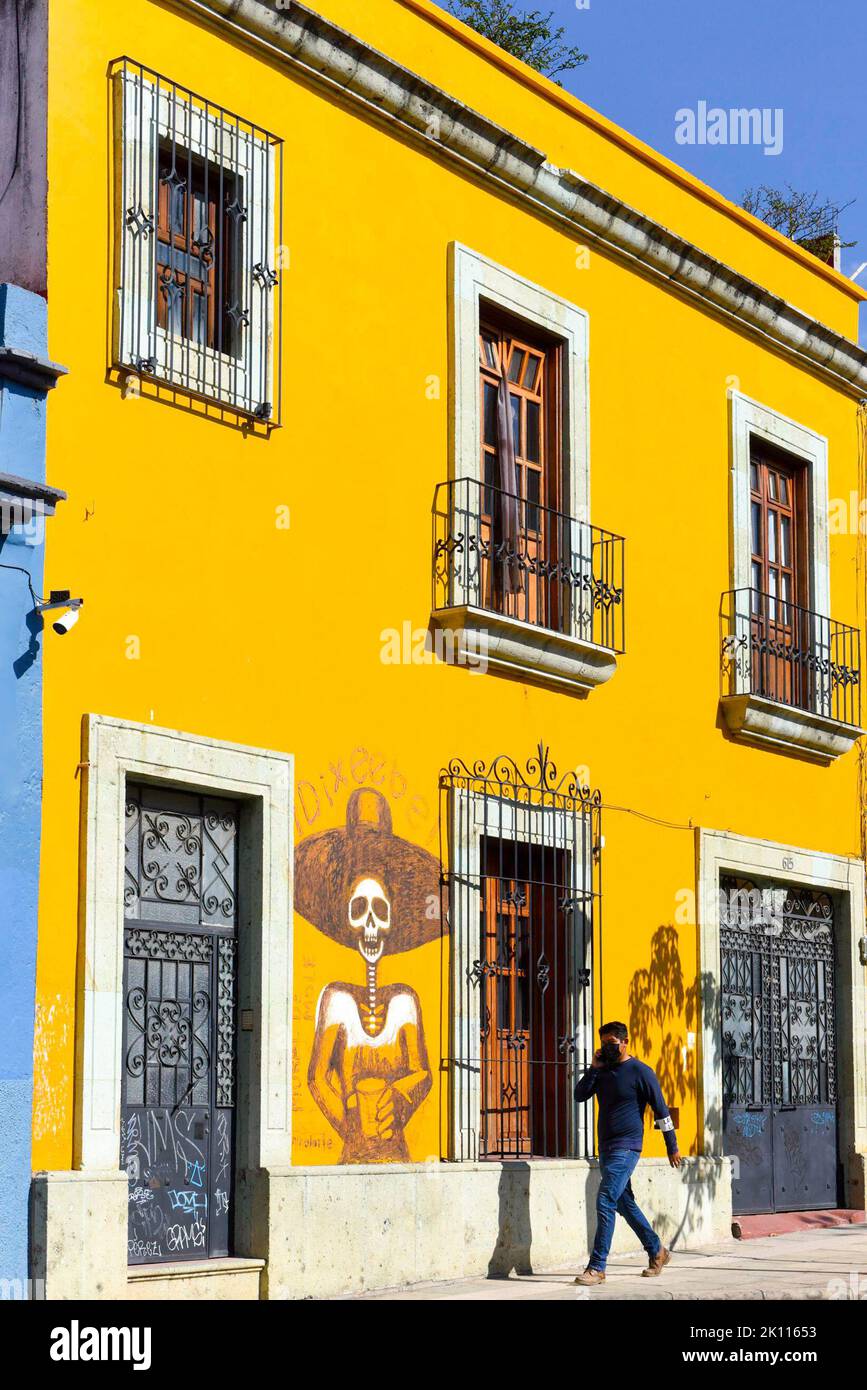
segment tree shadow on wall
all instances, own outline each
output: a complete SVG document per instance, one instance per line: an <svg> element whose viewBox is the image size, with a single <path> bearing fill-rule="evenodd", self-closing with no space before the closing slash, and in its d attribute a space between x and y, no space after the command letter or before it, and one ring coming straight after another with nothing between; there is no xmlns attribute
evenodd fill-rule
<svg viewBox="0 0 867 1390"><path fill-rule="evenodd" d="M678 932L672 925L658 927L652 939L650 966L635 972L629 986L629 1031L632 1050L654 1068L668 1104L679 1105L697 1095L696 1050L686 1048L686 1039L681 1031L673 1032L671 1027L685 1023L686 1032L698 1030L698 980L685 982L681 960ZM656 1061L651 1061L655 1039L662 1039Z"/></svg>
<svg viewBox="0 0 867 1390"><path fill-rule="evenodd" d="M723 1115L717 1102L704 1097L698 1069L699 1048L687 1048L684 1033L695 1031L704 1048L712 1037L712 1056L706 1059L718 1076L722 1067L721 992L717 978L707 970L688 980L683 974L679 932L669 924L657 928L651 942L650 964L632 974L628 992L630 1049L655 1070L666 1102L679 1107L688 1099L699 1100L700 1127L697 1146L692 1145L690 1159L681 1166L679 1175L686 1199L678 1221L669 1220L659 1234L672 1249L685 1232L694 1227L699 1202L711 1207L721 1183L722 1149L706 1152L704 1134L720 1135Z"/></svg>

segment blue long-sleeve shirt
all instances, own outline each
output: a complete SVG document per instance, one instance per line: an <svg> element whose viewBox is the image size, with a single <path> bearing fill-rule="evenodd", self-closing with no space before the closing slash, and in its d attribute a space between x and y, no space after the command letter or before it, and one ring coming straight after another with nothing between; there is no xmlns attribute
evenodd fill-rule
<svg viewBox="0 0 867 1390"><path fill-rule="evenodd" d="M676 1133L656 1075L651 1068L633 1056L611 1068L589 1067L576 1085L575 1099L582 1103L595 1095L599 1103L598 1136L600 1154L605 1155L620 1150L642 1151L645 1107L650 1106L662 1132L669 1156L677 1151Z"/></svg>

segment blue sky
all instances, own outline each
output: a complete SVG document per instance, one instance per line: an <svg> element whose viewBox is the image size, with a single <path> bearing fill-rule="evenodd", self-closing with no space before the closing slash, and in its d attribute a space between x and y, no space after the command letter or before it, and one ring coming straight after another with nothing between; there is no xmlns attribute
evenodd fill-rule
<svg viewBox="0 0 867 1390"><path fill-rule="evenodd" d="M589 61L561 80L569 90L738 203L745 188L762 183L793 186L842 202L857 200L841 217L842 238L860 243L843 252L842 270L851 275L867 258L867 0L589 0L589 8L578 8L574 0L518 0L518 8L553 9L569 40L589 54ZM739 145L681 145L675 142L675 112L704 100L711 107L783 108L783 149L777 156L766 156L760 147ZM867 336L867 305L861 316L862 342ZM857 278L867 288L867 267Z"/></svg>

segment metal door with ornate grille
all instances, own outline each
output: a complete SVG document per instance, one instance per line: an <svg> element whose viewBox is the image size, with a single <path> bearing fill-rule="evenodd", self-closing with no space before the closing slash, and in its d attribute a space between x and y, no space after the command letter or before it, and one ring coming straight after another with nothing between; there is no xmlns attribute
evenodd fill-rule
<svg viewBox="0 0 867 1390"><path fill-rule="evenodd" d="M593 1153L592 1112L575 1104L574 1087L592 1052L592 975L594 930L599 904L600 798L569 773L560 780L542 745L524 772L507 756L469 767L455 759L441 775L441 852L453 943L451 1006L453 1055L450 1062L453 1137L448 1156L458 1158L580 1157Z"/></svg>
<svg viewBox="0 0 867 1390"><path fill-rule="evenodd" d="M169 1261L230 1254L232 1233L236 1060L237 866L238 804L156 786L129 784L126 796L124 1002L121 1143L121 1164L129 1178L129 1263Z"/></svg>
<svg viewBox="0 0 867 1390"><path fill-rule="evenodd" d="M836 1207L838 1186L834 964L834 914L832 898L822 891L723 877L720 888L723 1109L724 1151L738 1160L733 1173L733 1209L737 1214Z"/></svg>

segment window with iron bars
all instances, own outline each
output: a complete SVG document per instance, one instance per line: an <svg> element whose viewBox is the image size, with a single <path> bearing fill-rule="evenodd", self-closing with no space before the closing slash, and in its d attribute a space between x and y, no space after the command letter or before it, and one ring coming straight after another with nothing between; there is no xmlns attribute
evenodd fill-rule
<svg viewBox="0 0 867 1390"><path fill-rule="evenodd" d="M447 886L452 944L450 1077L451 1129L450 1159L582 1158L594 1152L592 1107L576 1105L573 1091L593 1052L592 1021L594 932L600 911L600 797L569 775L560 779L542 746L523 772L511 758L499 757L489 765L453 761L440 777L442 878Z"/></svg>
<svg viewBox="0 0 867 1390"><path fill-rule="evenodd" d="M114 361L119 366L273 424L279 423L280 369L280 280L282 143L260 127L124 57L111 66L116 202Z"/></svg>

